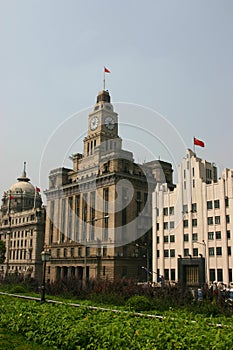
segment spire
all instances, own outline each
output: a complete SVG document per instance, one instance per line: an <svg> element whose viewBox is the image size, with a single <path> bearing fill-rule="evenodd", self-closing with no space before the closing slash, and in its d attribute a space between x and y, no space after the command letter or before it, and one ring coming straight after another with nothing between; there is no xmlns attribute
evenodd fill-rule
<svg viewBox="0 0 233 350"><path fill-rule="evenodd" d="M22 173L21 177L18 177L17 180L20 181L29 182L30 180L26 175L26 162L24 162L23 172Z"/></svg>

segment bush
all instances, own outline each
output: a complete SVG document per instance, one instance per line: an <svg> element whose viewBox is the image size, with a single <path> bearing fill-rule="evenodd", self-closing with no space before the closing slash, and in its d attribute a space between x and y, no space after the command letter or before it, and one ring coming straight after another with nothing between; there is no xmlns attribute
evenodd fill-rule
<svg viewBox="0 0 233 350"><path fill-rule="evenodd" d="M13 286L10 290L10 293L27 293L27 289L22 285L17 285Z"/></svg>
<svg viewBox="0 0 233 350"><path fill-rule="evenodd" d="M150 310L151 308L151 304L147 297L143 296L134 296L130 298L129 298L127 302L126 301L126 306L134 310L135 311L143 311Z"/></svg>

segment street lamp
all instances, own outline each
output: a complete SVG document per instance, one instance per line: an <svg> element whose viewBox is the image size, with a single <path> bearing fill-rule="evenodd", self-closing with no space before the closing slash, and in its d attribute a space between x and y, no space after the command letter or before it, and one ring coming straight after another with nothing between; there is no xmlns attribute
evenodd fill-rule
<svg viewBox="0 0 233 350"><path fill-rule="evenodd" d="M83 277L84 283L88 282L86 281L87 277L87 231L84 232L86 233L85 240L85 247L84 264L84 272ZM85 224L89 223L93 223L92 224L97 221L107 219L109 218L109 215L104 215L103 217L97 218L92 218L91 220L85 221Z"/></svg>
<svg viewBox="0 0 233 350"><path fill-rule="evenodd" d="M46 269L46 265L47 261L49 261L51 257L51 254L49 250L45 250L41 252L41 257L43 264L43 271L42 278L41 295L41 302L45 302L45 285Z"/></svg>
<svg viewBox="0 0 233 350"><path fill-rule="evenodd" d="M138 247L146 250L146 259L147 265L146 270L145 267L142 266L143 269L145 269L147 273L147 283L149 283L149 247L147 243L146 242L144 246L137 244L135 245Z"/></svg>

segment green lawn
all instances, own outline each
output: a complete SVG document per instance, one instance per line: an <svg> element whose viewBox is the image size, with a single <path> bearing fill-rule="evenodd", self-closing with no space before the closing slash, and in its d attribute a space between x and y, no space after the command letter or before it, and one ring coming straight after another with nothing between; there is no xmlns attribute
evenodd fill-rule
<svg viewBox="0 0 233 350"><path fill-rule="evenodd" d="M26 340L25 339L24 337L18 334L13 333L9 330L0 328L0 349L3 350L42 350L49 349L39 345L35 344Z"/></svg>

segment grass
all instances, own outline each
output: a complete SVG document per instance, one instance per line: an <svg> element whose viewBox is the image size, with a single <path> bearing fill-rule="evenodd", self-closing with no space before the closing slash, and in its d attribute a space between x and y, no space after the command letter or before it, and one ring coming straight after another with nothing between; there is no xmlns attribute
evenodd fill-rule
<svg viewBox="0 0 233 350"><path fill-rule="evenodd" d="M13 333L11 331L1 328L0 329L0 349L3 350L44 350L49 349L41 345L36 344L28 341L21 335Z"/></svg>

